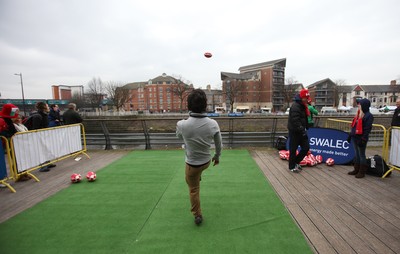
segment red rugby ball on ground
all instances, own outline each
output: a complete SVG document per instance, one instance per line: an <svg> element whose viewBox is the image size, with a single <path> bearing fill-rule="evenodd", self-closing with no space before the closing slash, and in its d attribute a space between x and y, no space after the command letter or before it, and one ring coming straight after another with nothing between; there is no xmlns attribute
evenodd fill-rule
<svg viewBox="0 0 400 254"><path fill-rule="evenodd" d="M326 165L331 166L335 165L334 164L334 159L330 158L329 157L326 161Z"/></svg>
<svg viewBox="0 0 400 254"><path fill-rule="evenodd" d="M213 55L209 52L205 52L207 53L204 53L204 56L207 58L211 58L212 56Z"/></svg>

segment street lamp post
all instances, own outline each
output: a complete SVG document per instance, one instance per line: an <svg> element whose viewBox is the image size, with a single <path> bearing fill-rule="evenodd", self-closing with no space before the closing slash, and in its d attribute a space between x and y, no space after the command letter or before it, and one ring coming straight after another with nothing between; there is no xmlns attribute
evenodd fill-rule
<svg viewBox="0 0 400 254"><path fill-rule="evenodd" d="M22 73L17 73L13 75L15 75L20 76L20 80L21 86L22 94L23 108L24 116L26 116L25 101L24 94L23 84Z"/></svg>

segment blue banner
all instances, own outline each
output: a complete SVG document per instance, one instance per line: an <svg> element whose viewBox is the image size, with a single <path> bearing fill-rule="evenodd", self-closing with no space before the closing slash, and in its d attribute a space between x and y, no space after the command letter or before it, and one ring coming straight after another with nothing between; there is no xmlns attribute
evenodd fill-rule
<svg viewBox="0 0 400 254"><path fill-rule="evenodd" d="M325 128L310 128L307 132L310 146L310 150L314 156L319 155L323 156L323 161L326 161L326 159L331 158L335 160L335 164L347 164L353 161L355 154L354 148L352 143L347 143L348 133L340 130ZM287 147L288 149L290 140L289 139L287 143Z"/></svg>
<svg viewBox="0 0 400 254"><path fill-rule="evenodd" d="M0 180L1 180L7 177L7 172L5 160L5 155L3 147L1 140L2 141L0 138L0 155L1 153L0 158Z"/></svg>

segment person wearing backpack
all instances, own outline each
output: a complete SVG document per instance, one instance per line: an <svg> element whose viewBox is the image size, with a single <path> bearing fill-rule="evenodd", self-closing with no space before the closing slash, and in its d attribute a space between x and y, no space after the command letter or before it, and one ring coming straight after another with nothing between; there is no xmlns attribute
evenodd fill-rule
<svg viewBox="0 0 400 254"><path fill-rule="evenodd" d="M374 119L373 115L370 113L369 109L371 104L369 100L365 98L358 101L358 109L357 113L352 122L351 127L351 131L347 141L349 142L352 140L354 145L355 153L354 166L354 170L347 173L350 175L355 175L356 178L364 178L365 174L368 169L368 166L365 152L370 133L372 129L372 126Z"/></svg>

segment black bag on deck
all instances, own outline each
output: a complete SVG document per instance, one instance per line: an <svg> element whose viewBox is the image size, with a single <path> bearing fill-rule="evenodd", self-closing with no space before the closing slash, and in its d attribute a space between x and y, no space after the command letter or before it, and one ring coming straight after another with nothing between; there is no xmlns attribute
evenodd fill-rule
<svg viewBox="0 0 400 254"><path fill-rule="evenodd" d="M286 147L287 137L285 136L279 136L276 141L274 145L274 147L278 150L287 150Z"/></svg>
<svg viewBox="0 0 400 254"><path fill-rule="evenodd" d="M366 173L367 174L382 177L389 169L388 165L386 163L382 157L378 155L374 155L373 157L368 157L367 159L368 169ZM390 174L386 175L389 176L390 176Z"/></svg>

